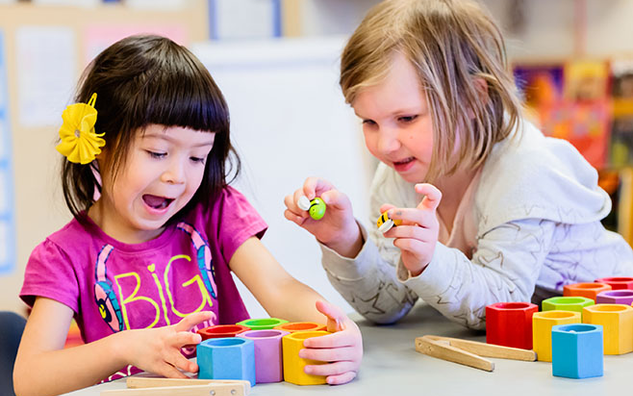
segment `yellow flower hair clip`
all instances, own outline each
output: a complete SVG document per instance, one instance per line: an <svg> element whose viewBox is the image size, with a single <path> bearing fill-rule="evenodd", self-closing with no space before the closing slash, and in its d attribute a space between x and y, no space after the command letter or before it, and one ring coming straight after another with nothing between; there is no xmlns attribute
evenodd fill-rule
<svg viewBox="0 0 633 396"><path fill-rule="evenodd" d="M105 144L105 140L101 138L105 133L99 134L95 133L94 126L97 119L97 111L94 107L96 100L97 94L93 93L88 103L78 103L67 106L62 115L63 123L59 130L59 134L61 141L56 147L57 151L66 156L69 161L75 163L87 164L93 161L97 155L101 153L101 149Z"/></svg>

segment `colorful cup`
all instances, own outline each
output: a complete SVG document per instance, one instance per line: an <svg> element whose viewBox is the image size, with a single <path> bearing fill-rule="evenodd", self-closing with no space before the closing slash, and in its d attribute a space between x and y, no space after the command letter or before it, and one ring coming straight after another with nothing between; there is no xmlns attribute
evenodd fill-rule
<svg viewBox="0 0 633 396"><path fill-rule="evenodd" d="M576 296L574 297L553 297L542 301L542 311L548 311L557 310L577 312L581 313L581 319L582 317L583 308L589 306L594 305L595 301L589 298L585 297Z"/></svg>
<svg viewBox="0 0 633 396"><path fill-rule="evenodd" d="M270 383L283 381L282 337L291 333L279 330L268 329L266 330L251 330L240 333L235 337L249 339L254 342L255 350L256 383Z"/></svg>
<svg viewBox="0 0 633 396"><path fill-rule="evenodd" d="M633 302L633 290L623 289L616 290L610 290L602 292L598 294L596 299L596 303L601 304L621 304L630 306Z"/></svg>
<svg viewBox="0 0 633 396"><path fill-rule="evenodd" d="M545 311L533 313L533 350L536 352L538 361L544 361L548 362L552 361L552 330L553 326L567 324L581 323L581 314L577 312L553 310L554 311Z"/></svg>
<svg viewBox="0 0 633 396"><path fill-rule="evenodd" d="M563 286L563 296L580 296L592 299L595 302L598 293L612 289L610 285L601 283L593 283L579 283L568 285Z"/></svg>
<svg viewBox="0 0 633 396"><path fill-rule="evenodd" d="M198 330L197 333L201 335L203 341L205 340L213 338L221 338L234 337L238 334L245 331L250 330L249 328L241 325L216 325L203 328Z"/></svg>
<svg viewBox="0 0 633 396"><path fill-rule="evenodd" d="M569 324L567 325L557 325L552 328L552 372L554 376L573 378L577 379L581 378L598 377L603 375L603 329L601 325L581 324Z"/></svg>
<svg viewBox="0 0 633 396"><path fill-rule="evenodd" d="M604 354L613 355L618 355L627 353L633 351L633 308L629 306L617 304L598 304L584 308L583 313L583 322L590 324L603 325L604 350Z"/></svg>
<svg viewBox="0 0 633 396"><path fill-rule="evenodd" d="M256 382L255 367L254 343L251 339L232 337L230 338L212 338L201 342L197 347L197 363L199 367L198 379L247 380L250 382L251 386L255 386Z"/></svg>
<svg viewBox="0 0 633 396"><path fill-rule="evenodd" d="M252 330L259 330L274 329L275 327L288 322L289 321L281 319L275 318L261 318L259 319L250 319L242 321L237 323L237 325L241 325L247 327Z"/></svg>
<svg viewBox="0 0 633 396"><path fill-rule="evenodd" d="M633 290L633 277L609 277L605 278L595 279L595 283L609 284L613 290L627 289Z"/></svg>
<svg viewBox="0 0 633 396"><path fill-rule="evenodd" d="M487 343L524 349L532 349L532 315L538 311L538 306L532 303L520 302L504 302L490 305L486 307L486 339Z"/></svg>
<svg viewBox="0 0 633 396"><path fill-rule="evenodd" d="M326 331L328 326L313 322L288 322L274 327L274 329L285 331L292 333L299 331Z"/></svg>
<svg viewBox="0 0 633 396"><path fill-rule="evenodd" d="M325 364L323 362L300 358L299 351L304 348L303 343L305 339L327 335L331 333L324 331L298 331L282 337L283 353L283 368L285 381L291 383L298 385L305 385L326 384L326 376L311 375L304 372L305 365L316 365Z"/></svg>

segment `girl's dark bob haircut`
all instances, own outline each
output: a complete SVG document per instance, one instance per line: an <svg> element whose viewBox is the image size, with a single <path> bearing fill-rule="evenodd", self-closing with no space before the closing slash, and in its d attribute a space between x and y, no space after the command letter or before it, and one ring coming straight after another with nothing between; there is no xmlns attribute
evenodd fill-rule
<svg viewBox="0 0 633 396"><path fill-rule="evenodd" d="M152 124L188 128L199 131L216 133L213 147L206 160L205 173L199 188L191 200L173 219L178 219L199 202L208 208L213 199L228 183L228 175L232 174L231 181L239 173L240 161L230 142L230 130L229 113L225 99L208 71L189 50L167 38L153 35L139 35L125 38L112 45L99 54L85 70L80 80L76 96L76 102L87 103L93 93L98 93L95 107L98 113L95 128L96 133L105 133L107 163L101 162L102 169L98 169L95 161L86 165L71 163L64 158L62 169L62 184L65 201L72 214L78 220L84 223L87 209L95 202L95 191L101 192L100 172L111 172L114 180L125 166L130 147L137 133L143 133L145 127Z"/></svg>

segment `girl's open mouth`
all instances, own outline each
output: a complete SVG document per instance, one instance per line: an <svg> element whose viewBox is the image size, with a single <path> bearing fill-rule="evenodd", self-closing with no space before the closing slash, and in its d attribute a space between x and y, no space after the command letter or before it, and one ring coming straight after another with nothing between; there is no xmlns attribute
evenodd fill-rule
<svg viewBox="0 0 633 396"><path fill-rule="evenodd" d="M152 208L159 210L167 208L174 200L174 199L167 198L148 194L144 194L142 198L145 203Z"/></svg>

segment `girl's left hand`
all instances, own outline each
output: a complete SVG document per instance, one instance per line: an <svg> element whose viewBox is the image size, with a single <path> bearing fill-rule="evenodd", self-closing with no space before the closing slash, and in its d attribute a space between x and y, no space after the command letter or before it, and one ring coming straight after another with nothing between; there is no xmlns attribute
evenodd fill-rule
<svg viewBox="0 0 633 396"><path fill-rule="evenodd" d="M436 212L442 197L440 190L428 183L415 184L416 192L425 196L416 208L396 209L391 205L383 205L380 209L382 213L388 210L390 219L402 220L402 225L393 227L383 234L388 238L395 238L393 244L401 250L401 256L404 266L410 271L412 276L418 276L430 262L433 256L439 233L439 223Z"/></svg>
<svg viewBox="0 0 633 396"><path fill-rule="evenodd" d="M306 339L303 344L305 348L300 350L299 354L301 358L327 362L328 364L305 366L305 373L313 375L326 376L327 383L331 385L348 383L356 377L363 355L362 335L356 323L349 319L337 306L319 300L316 304L317 310L327 316L327 329L334 334Z"/></svg>

